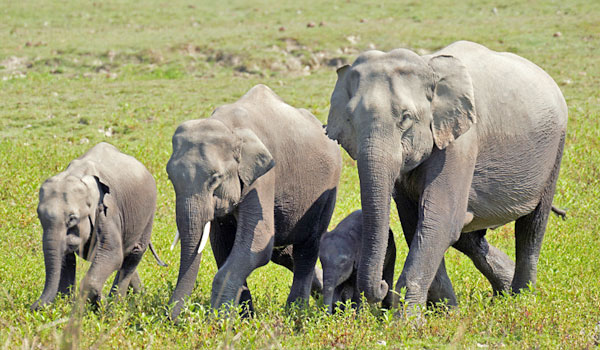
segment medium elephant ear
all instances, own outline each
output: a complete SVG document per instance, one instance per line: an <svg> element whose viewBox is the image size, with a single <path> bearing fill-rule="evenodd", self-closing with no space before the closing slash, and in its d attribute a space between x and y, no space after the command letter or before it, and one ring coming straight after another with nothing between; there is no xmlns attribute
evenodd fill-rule
<svg viewBox="0 0 600 350"><path fill-rule="evenodd" d="M245 128L234 128L234 133L240 141L240 146L238 164L238 174L244 185L249 186L258 178L263 175L272 168L275 164L274 160L270 152L253 131Z"/></svg>
<svg viewBox="0 0 600 350"><path fill-rule="evenodd" d="M476 117L473 87L471 78L465 67L460 60L452 56L446 55L432 57L428 62L429 66L433 69L435 76L435 83L431 105L431 110L433 115L432 130L435 144L439 149L443 149L465 132L468 131L472 124L476 123Z"/></svg>
<svg viewBox="0 0 600 350"><path fill-rule="evenodd" d="M326 129L328 137L339 142L352 158L356 159L356 151L355 142L351 142L355 139L355 133L350 121L350 117L347 112L346 107L350 99L350 94L348 88L348 78L351 65L345 65L337 69L337 74L338 78L330 100L330 107Z"/></svg>
<svg viewBox="0 0 600 350"><path fill-rule="evenodd" d="M89 192L89 199L88 203L90 219L95 225L96 215L98 211L98 206L102 204L104 210L106 209L106 205L104 202L104 198L106 194L110 193L109 187L101 181L97 175L86 175L81 178L81 180L85 185Z"/></svg>

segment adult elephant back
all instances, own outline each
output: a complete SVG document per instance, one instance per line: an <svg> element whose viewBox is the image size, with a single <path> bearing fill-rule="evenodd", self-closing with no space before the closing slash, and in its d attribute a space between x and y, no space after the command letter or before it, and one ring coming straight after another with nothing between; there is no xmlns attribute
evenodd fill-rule
<svg viewBox="0 0 600 350"><path fill-rule="evenodd" d="M358 285L369 301L379 301L384 297L388 287L381 277L389 220L390 197L394 198L410 250L395 290L406 287L406 301L410 304L424 304L431 283L446 279L443 257L448 246L464 247L475 237L484 237L486 230L515 220L516 258L514 273L498 270L487 273L513 277L500 288L517 292L536 280L537 263L559 172L567 124L567 106L560 90L552 78L536 65L514 54L495 52L475 43L459 41L431 55L420 56L409 50L397 49L389 52L369 51L360 55L352 65L338 69L338 80L332 95L327 134L339 142L357 163L360 180L364 227L361 259L358 270Z"/></svg>
<svg viewBox="0 0 600 350"><path fill-rule="evenodd" d="M252 271L272 260L293 270L294 275L288 303L308 300L313 281L321 234L326 230L333 212L341 167L341 157L338 145L326 136L321 123L306 110L295 108L285 103L270 88L258 84L234 103L217 108L210 118L183 122L177 129L173 137L173 153L167 165L167 171L176 193L176 219L181 238L181 261L178 280L170 303L175 304L171 316L176 319L180 311L183 299L191 293L197 276L201 249L208 233L207 224L213 222L210 226L210 241L219 269L212 283L211 305L216 308L231 302L247 302L248 308L252 310L251 294L245 281Z"/></svg>

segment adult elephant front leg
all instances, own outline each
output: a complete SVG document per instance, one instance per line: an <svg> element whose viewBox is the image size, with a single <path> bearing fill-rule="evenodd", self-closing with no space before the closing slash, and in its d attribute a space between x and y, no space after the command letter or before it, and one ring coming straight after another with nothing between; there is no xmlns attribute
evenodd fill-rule
<svg viewBox="0 0 600 350"><path fill-rule="evenodd" d="M431 156L425 164L420 175L424 179L422 192L419 201L419 220L402 273L397 283L396 290L406 287L406 300L409 305L423 305L426 300L428 291L434 279L437 270L443 259L445 251L459 239L467 211L469 191L475 164L475 157L472 152L477 152L464 147L467 151L463 152L453 144L443 150L434 150Z"/></svg>
<svg viewBox="0 0 600 350"><path fill-rule="evenodd" d="M237 228L237 222L233 214L216 219L211 230L211 245L218 269L220 269L225 263L231 252L235 239ZM242 313L243 316L252 315L254 314L254 309L251 294L246 281L244 283L240 296L240 303L244 304L245 308Z"/></svg>
<svg viewBox="0 0 600 350"><path fill-rule="evenodd" d="M406 195L402 189L401 185L396 185L394 198L404 234L408 246L410 247L417 228L419 215L418 204L408 199ZM430 305L434 305L439 302L445 302L451 306L457 306L457 299L451 281L448 276L445 266L445 261L443 258L436 273L436 274L428 291L427 302ZM396 306L396 300L394 300L394 306Z"/></svg>
<svg viewBox="0 0 600 350"><path fill-rule="evenodd" d="M218 308L227 303L237 303L244 288L244 284L247 278L253 270L268 263L271 257L274 241L274 222L273 205L274 199L273 184L268 175L257 180L249 190L238 207L238 216L235 240L225 263L216 274L212 283L211 304L212 308Z"/></svg>

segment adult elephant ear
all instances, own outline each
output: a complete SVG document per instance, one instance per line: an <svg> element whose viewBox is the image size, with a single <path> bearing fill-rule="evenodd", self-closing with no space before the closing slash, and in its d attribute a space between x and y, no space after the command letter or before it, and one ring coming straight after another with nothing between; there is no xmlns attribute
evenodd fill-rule
<svg viewBox="0 0 600 350"><path fill-rule="evenodd" d="M238 138L240 142L238 159L238 171L239 177L246 186L251 185L258 178L274 167L275 163L271 153L253 131L245 128L234 129L234 133Z"/></svg>
<svg viewBox="0 0 600 350"><path fill-rule="evenodd" d="M326 132L329 138L338 141L354 160L356 157L357 153L355 142L348 142L355 139L354 131L348 114L346 108L350 98L350 94L348 88L348 78L351 66L345 65L337 69L337 74L338 78L330 100L330 109L329 111Z"/></svg>
<svg viewBox="0 0 600 350"><path fill-rule="evenodd" d="M435 83L431 105L433 120L431 126L435 144L439 149L443 149L465 132L468 131L472 124L476 123L476 117L473 87L471 78L466 68L459 59L448 55L441 55L430 58L428 62L429 66L433 69L435 77Z"/></svg>

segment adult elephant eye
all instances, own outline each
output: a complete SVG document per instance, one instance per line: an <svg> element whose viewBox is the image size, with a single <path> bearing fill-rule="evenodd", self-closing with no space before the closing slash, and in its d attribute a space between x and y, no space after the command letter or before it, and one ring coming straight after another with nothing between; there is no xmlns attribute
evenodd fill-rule
<svg viewBox="0 0 600 350"><path fill-rule="evenodd" d="M413 118L410 112L406 111L404 112L403 112L402 116L397 123L397 126L401 129L405 130L411 127L413 123Z"/></svg>
<svg viewBox="0 0 600 350"><path fill-rule="evenodd" d="M67 227L70 228L74 227L75 226L79 223L79 218L75 215L70 215L67 221Z"/></svg>

